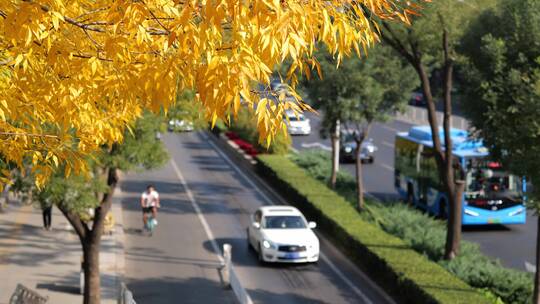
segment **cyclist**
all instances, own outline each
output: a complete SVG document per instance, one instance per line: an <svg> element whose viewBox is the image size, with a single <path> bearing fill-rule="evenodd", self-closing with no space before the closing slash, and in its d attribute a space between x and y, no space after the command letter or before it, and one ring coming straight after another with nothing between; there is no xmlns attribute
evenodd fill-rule
<svg viewBox="0 0 540 304"><path fill-rule="evenodd" d="M143 192L141 196L141 201L140 203L142 208L143 216L143 220L144 228L147 229L148 214L151 213L154 220L155 219L157 225L157 210L160 206L159 194L155 189L153 185L148 185L146 191Z"/></svg>

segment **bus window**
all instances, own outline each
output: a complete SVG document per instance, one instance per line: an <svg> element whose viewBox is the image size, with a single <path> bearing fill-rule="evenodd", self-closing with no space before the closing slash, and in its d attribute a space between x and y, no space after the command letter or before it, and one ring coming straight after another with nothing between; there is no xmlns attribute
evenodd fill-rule
<svg viewBox="0 0 540 304"><path fill-rule="evenodd" d="M522 195L522 191L521 179L504 171L499 163L489 161L481 159L469 159L467 162L466 185L466 196L470 199L485 199L489 200L500 199L517 199Z"/></svg>

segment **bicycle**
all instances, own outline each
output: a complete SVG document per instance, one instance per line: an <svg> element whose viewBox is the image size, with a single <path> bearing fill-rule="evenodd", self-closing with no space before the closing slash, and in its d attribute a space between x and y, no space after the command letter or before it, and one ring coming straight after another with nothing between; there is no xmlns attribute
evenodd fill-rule
<svg viewBox="0 0 540 304"><path fill-rule="evenodd" d="M152 236L156 226L157 226L157 221L150 213L145 224L144 230L148 232L149 236Z"/></svg>

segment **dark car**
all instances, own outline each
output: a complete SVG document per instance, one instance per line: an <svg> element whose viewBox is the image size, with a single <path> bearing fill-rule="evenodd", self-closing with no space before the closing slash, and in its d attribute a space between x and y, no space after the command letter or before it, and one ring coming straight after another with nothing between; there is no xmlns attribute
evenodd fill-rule
<svg viewBox="0 0 540 304"><path fill-rule="evenodd" d="M418 106L425 106L426 104L426 100L424 97L423 93L419 92L413 92L409 101L409 105Z"/></svg>
<svg viewBox="0 0 540 304"><path fill-rule="evenodd" d="M353 135L346 134L342 134L342 141L340 147L340 158L341 162L352 162L356 161L356 147L357 145L354 139ZM378 149L374 144L371 138L363 141L361 147L360 156L362 162L373 163L375 158L374 154Z"/></svg>

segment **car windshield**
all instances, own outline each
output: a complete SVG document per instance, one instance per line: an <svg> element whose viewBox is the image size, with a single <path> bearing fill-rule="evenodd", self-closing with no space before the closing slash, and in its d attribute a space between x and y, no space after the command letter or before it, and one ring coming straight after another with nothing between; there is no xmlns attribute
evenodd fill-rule
<svg viewBox="0 0 540 304"><path fill-rule="evenodd" d="M263 223L263 228L268 229L297 229L306 228L306 224L301 216L265 216Z"/></svg>
<svg viewBox="0 0 540 304"><path fill-rule="evenodd" d="M483 159L471 159L467 161L466 188L466 194L468 198L483 199L491 199L514 198L520 196L522 191L522 183L521 178L510 174L504 171L499 163L485 160Z"/></svg>
<svg viewBox="0 0 540 304"><path fill-rule="evenodd" d="M297 116L293 114L287 114L286 119L287 117L289 121L305 121L305 119L304 115L299 114L298 116Z"/></svg>

